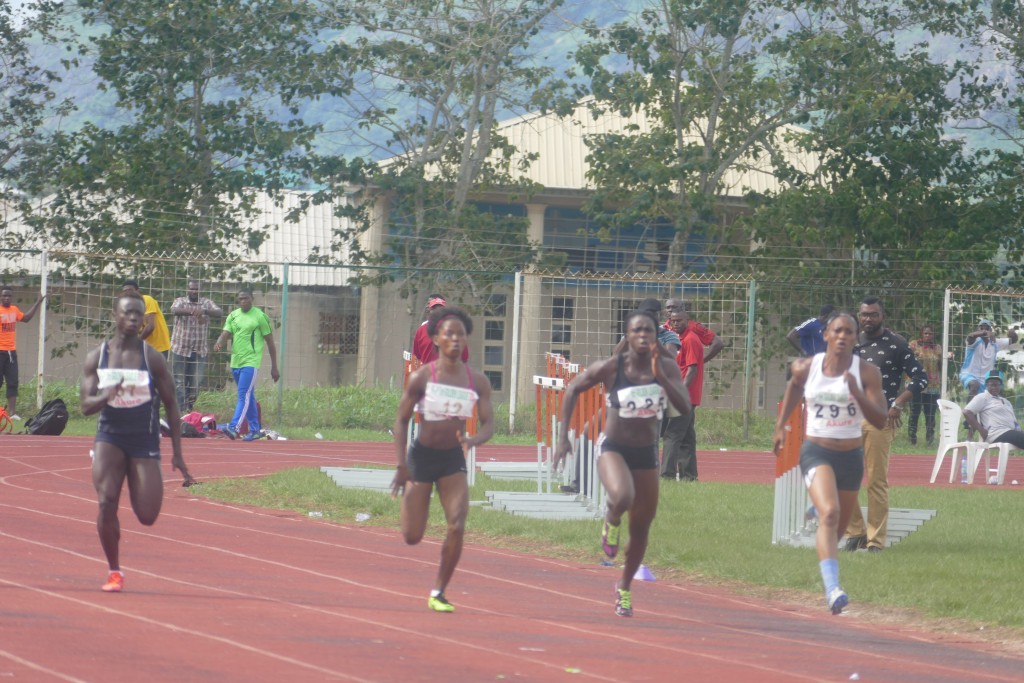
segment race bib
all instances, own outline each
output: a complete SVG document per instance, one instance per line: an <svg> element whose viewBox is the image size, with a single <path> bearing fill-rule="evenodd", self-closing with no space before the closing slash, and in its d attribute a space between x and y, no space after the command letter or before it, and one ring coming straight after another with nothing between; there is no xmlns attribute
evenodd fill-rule
<svg viewBox="0 0 1024 683"><path fill-rule="evenodd" d="M633 386L623 388L616 391L619 404L619 416L625 418L643 418L654 417L661 418L667 403L662 387L656 384Z"/></svg>
<svg viewBox="0 0 1024 683"><path fill-rule="evenodd" d="M423 417L428 421L440 421L448 419L468 419L472 417L475 404L478 398L477 393L471 389L458 387L432 382L427 382L424 397L421 404Z"/></svg>
<svg viewBox="0 0 1024 683"><path fill-rule="evenodd" d="M113 408L132 408L146 403L152 400L152 395L149 372L142 369L98 369L99 385L100 390L113 386L121 385L117 394L107 405Z"/></svg>

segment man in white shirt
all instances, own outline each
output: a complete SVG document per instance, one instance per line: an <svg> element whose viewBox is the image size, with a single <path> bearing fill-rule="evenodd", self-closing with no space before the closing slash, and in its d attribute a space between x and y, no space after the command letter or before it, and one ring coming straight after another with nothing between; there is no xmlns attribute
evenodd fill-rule
<svg viewBox="0 0 1024 683"><path fill-rule="evenodd" d="M1018 448L1024 449L1024 433L1017 422L1012 403L1000 395L1003 383L1002 373L992 370L985 378L985 391L974 397L964 409L964 417L972 429L976 430L987 443L1009 443Z"/></svg>
<svg viewBox="0 0 1024 683"><path fill-rule="evenodd" d="M963 365L960 374L960 379L964 388L968 390L968 401L978 394L986 376L994 369L997 353L1017 341L1017 329L1008 330L1008 337L996 338L992 321L983 318L979 323L976 331L969 334L966 340L967 348Z"/></svg>

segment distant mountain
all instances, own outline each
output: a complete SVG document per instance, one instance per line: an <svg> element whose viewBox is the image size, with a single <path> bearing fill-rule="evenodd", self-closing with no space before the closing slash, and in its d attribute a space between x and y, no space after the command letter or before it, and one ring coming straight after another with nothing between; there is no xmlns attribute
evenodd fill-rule
<svg viewBox="0 0 1024 683"><path fill-rule="evenodd" d="M570 0L547 21L544 32L534 42L538 49L534 55L534 60L551 67L560 75L571 65L570 57L583 38L582 32L574 28L586 20L603 26L624 20L649 3L644 0L620 0L596 4ZM101 80L93 73L91 61L85 57L78 67L66 73L57 88L58 98L71 98L78 110L63 120L49 122L53 129L76 130L88 121L105 128L115 128L130 121L128 114L117 108L115 94L100 90ZM323 136L321 151L351 156L362 154L374 158L388 156L379 148L384 146L384 134L374 135L363 141L356 140L352 135L338 133ZM309 101L300 113L306 122L322 124L327 131L337 130L343 115L339 114L339 103L328 100ZM962 47L958 40L931 39L930 48L936 60L951 61L961 55ZM36 50L38 62L50 69L63 71L59 61L69 55L62 50L46 45ZM961 137L974 147L1001 146L987 132L951 130L950 135ZM1002 80L1008 76L998 63L987 63L981 67L990 70L990 78ZM101 32L100 27L82 27L80 33L83 39ZM908 44L926 39L923 34L908 33L902 40ZM524 112L501 112L501 118L507 118Z"/></svg>

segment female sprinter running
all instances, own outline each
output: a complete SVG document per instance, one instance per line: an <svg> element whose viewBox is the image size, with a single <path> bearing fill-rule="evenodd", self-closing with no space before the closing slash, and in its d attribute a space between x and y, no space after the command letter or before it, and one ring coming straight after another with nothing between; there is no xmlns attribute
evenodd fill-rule
<svg viewBox="0 0 1024 683"><path fill-rule="evenodd" d="M632 617L631 582L645 555L650 527L656 514L659 494L659 471L658 442L661 420L668 401L683 415L692 411L689 394L682 382L680 370L672 358L662 354L657 338L659 323L649 311L632 311L625 319L626 351L591 365L568 385L564 395L557 449L553 457L553 466L557 467L572 447L568 437L568 427L580 393L601 383L607 387L606 409L608 414L606 427L598 442L598 474L608 494L602 537L602 547L609 558L616 557L620 540L620 527L623 515L629 512L629 537L622 574L615 586L617 615Z"/></svg>
<svg viewBox="0 0 1024 683"><path fill-rule="evenodd" d="M435 308L427 319L427 332L438 350L440 357L412 372L401 399L393 432L398 466L392 484L392 495L402 494L400 518L401 530L406 543L413 545L420 542L426 529L431 493L435 486L448 523L435 585L428 599L429 608L438 612L451 612L455 609L443 594L460 558L469 503L467 468L464 450L484 443L492 437L494 430L490 383L482 372L472 370L461 358L469 336L472 331L472 321L466 313L455 307ZM411 447L407 449L407 430L415 409L421 416L418 433ZM478 433L471 437L466 436L465 421L473 416L475 405L478 421Z"/></svg>
<svg viewBox="0 0 1024 683"><path fill-rule="evenodd" d="M806 403L806 438L800 450L800 466L819 519L816 545L827 605L833 614L839 614L849 604L848 596L840 586L837 553L839 539L843 536L854 509L858 504L858 494L864 471L862 424L864 420L881 430L886 424L888 411L881 384L881 375L878 368L862 361L854 352L859 330L856 318L850 313L838 312L828 320L823 334L827 350L808 358L801 358L794 361L773 437L773 450L778 456L785 437L785 425L789 415L803 399Z"/></svg>

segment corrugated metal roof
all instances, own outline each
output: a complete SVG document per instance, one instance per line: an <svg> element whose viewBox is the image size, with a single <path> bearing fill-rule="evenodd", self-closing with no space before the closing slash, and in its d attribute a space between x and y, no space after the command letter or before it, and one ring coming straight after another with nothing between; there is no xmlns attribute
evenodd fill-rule
<svg viewBox="0 0 1024 683"><path fill-rule="evenodd" d="M336 205L323 204L309 207L296 223L287 221L287 214L298 207L308 191L285 191L278 203L266 192L257 192L253 202L259 211L250 224L256 229L265 229L275 226L256 253L245 257L245 261L270 263L270 273L283 281L283 263L295 264L289 266L289 284L297 286L344 286L353 273L351 269L309 264L313 254L328 255L338 230L350 226L350 220L334 216L334 207L346 205L346 198L339 199ZM0 204L0 210L9 222L0 232L8 246L29 249L43 249L46 242L31 233L29 229L9 207ZM23 268L37 274L41 267L39 254L20 254L5 251L2 255L4 268ZM342 264L349 261L349 248L344 246L340 255ZM237 245L232 253L242 253L241 245Z"/></svg>
<svg viewBox="0 0 1024 683"><path fill-rule="evenodd" d="M261 213L253 221L253 227L260 229L275 226L257 252L249 260L267 262L276 264L286 262L297 265L289 266L289 284L297 286L344 286L353 273L347 268L306 265L314 254L325 255L330 254L332 242L337 239L336 232L349 224L348 220L334 215L334 207L346 205L346 198L341 198L336 205L324 204L309 207L297 222L286 221L287 214L298 206L307 193L299 191L287 191L279 204L265 193L258 193L255 203ZM283 280L283 266L274 265L269 268L275 277ZM343 264L349 261L349 251L346 245L341 255Z"/></svg>
<svg viewBox="0 0 1024 683"><path fill-rule="evenodd" d="M652 129L644 111L625 117L615 112L607 112L595 118L587 108L587 100L583 100L576 108L571 117L561 118L553 114L530 114L501 122L498 130L519 150L514 157L513 168L530 154L538 156L525 173L515 172L517 176L526 178L546 188L556 189L594 189L594 185L585 177L590 167L585 158L590 151L585 140L590 136L613 133L630 134L629 127L636 126L636 134L648 133ZM762 154L758 161L748 158L736 164L736 170L730 170L723 178L724 194L743 197L748 191L765 192L783 189L773 171L767 154ZM779 139L775 146L798 168L809 170L818 166L814 156L800 151L785 139ZM799 132L800 128L786 127L788 131Z"/></svg>

